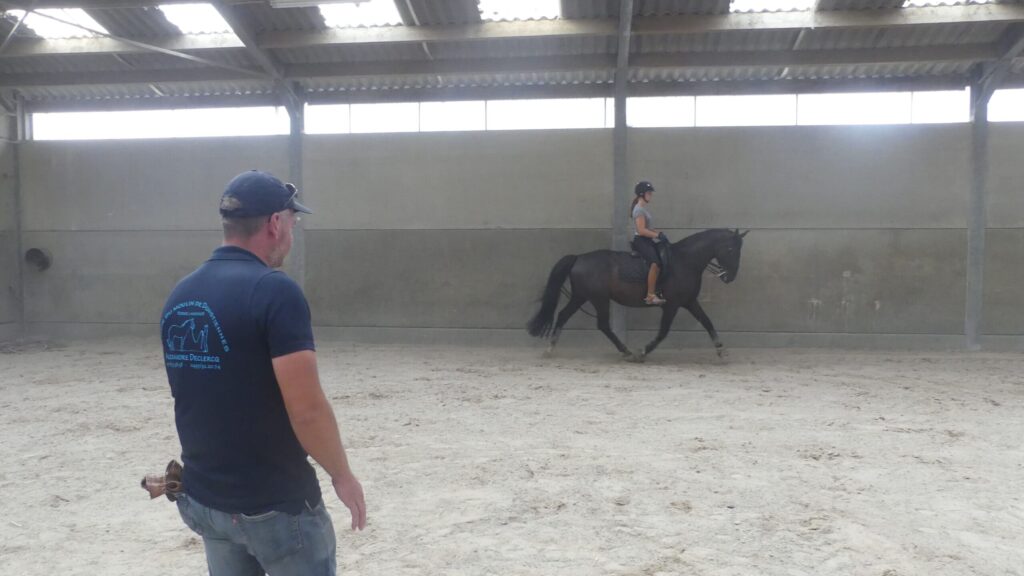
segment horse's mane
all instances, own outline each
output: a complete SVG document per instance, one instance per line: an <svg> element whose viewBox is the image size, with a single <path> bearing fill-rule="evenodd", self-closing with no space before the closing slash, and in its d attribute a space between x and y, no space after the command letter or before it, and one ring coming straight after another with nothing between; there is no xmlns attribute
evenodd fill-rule
<svg viewBox="0 0 1024 576"><path fill-rule="evenodd" d="M723 236L735 233L731 230L723 228L714 228L698 232L686 237L672 245L673 247L686 248L690 248L702 242L716 240L718 236Z"/></svg>

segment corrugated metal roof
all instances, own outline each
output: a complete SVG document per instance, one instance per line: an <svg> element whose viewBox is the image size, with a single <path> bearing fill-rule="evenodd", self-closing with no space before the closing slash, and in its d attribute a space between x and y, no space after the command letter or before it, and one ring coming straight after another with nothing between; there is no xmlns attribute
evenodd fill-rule
<svg viewBox="0 0 1024 576"><path fill-rule="evenodd" d="M641 68L631 71L630 78L631 82L641 83L692 82L721 81L728 82L762 80L775 80L782 74L784 67L731 67L727 68L666 69L662 68L651 69Z"/></svg>
<svg viewBox="0 0 1024 576"><path fill-rule="evenodd" d="M1011 28L1004 21L875 28L722 31L699 34L633 35L633 54L830 50L992 44L1004 39ZM566 57L615 54L618 45L615 36L552 36L419 43L415 42L333 45L273 50L273 55L286 65L377 62L386 71L389 62L436 60ZM972 63L928 63L904 64L782 67L661 68L632 70L632 81L673 83L751 80L801 79L818 80L872 78L876 79L966 75ZM455 75L395 75L331 78L303 81L308 90L318 91L375 90L388 91L429 88L565 85L613 82L613 69L506 73L497 72ZM0 74L119 72L205 68L201 64L157 53L60 55L0 58ZM161 84L154 90L144 85L25 88L26 97L39 99L156 98L158 92L174 96L264 94L274 90L271 82L254 78L251 82L214 82ZM114 34L145 39L179 34L158 9L134 8L91 9L89 13ZM261 1L237 4L258 31L318 31L327 28L317 8L276 9ZM395 0L407 26L413 26L411 7L421 25L451 25L480 21L477 0ZM727 13L729 0L635 0L634 13L644 16ZM619 5L618 0L562 0L563 17L616 19ZM198 55L231 66L257 69L258 65L244 48L197 51ZM895 0L822 0L822 9L871 10L894 5ZM1014 78L1024 77L1024 58L1014 62ZM0 30L11 27L9 22L0 22ZM1023 6L1024 0L1011 0Z"/></svg>
<svg viewBox="0 0 1024 576"><path fill-rule="evenodd" d="M155 53L137 53L114 55L65 55L8 59L0 59L0 74L49 74L91 72L131 72L147 70L208 69L207 65L167 55ZM204 54L208 60L231 66L257 69L258 65L244 49L233 49Z"/></svg>
<svg viewBox="0 0 1024 576"><path fill-rule="evenodd" d="M724 14L729 12L729 0L634 0L633 15L652 16L679 15L714 14ZM620 7L618 0L562 0L562 17L573 19L591 19L618 18Z"/></svg>
<svg viewBox="0 0 1024 576"><path fill-rule="evenodd" d="M136 70L157 69L202 68L209 68L204 64L169 55L157 53L135 53L120 55L120 59L129 65L130 69ZM212 51L202 51L201 57L208 60L236 67L258 68L258 64L245 48L236 48Z"/></svg>
<svg viewBox="0 0 1024 576"><path fill-rule="evenodd" d="M318 8L314 7L286 8L274 8L267 4L254 3L241 5L253 23L257 32L268 31L308 31L323 30L327 28L323 18Z"/></svg>
<svg viewBox="0 0 1024 576"><path fill-rule="evenodd" d="M772 50L786 50L791 48L799 34L800 30L751 30L747 31L729 31L684 35L645 35L631 37L631 52L638 54L654 53L701 52L722 52Z"/></svg>
<svg viewBox="0 0 1024 576"><path fill-rule="evenodd" d="M430 75L391 76L386 78L356 78L314 79L303 84L308 91L319 92L358 91L377 90L388 91L432 88L436 89L477 87L606 84L613 82L614 73L610 71L582 71L573 73L555 72L548 73L540 72L505 74L475 74L440 76Z"/></svg>
<svg viewBox="0 0 1024 576"><path fill-rule="evenodd" d="M406 24L413 26L416 20L421 25L439 25L472 23L481 21L477 0L397 0L396 4ZM411 17L415 13L415 20Z"/></svg>
<svg viewBox="0 0 1024 576"><path fill-rule="evenodd" d="M290 64L303 64L323 62L332 62L401 61L423 59L427 57L421 45L416 43L397 43L393 44L355 45L330 45L301 48L277 49L273 52L282 62Z"/></svg>
<svg viewBox="0 0 1024 576"><path fill-rule="evenodd" d="M681 15L714 14L725 14L729 12L729 0L634 0L634 14L645 16Z"/></svg>
<svg viewBox="0 0 1024 576"><path fill-rule="evenodd" d="M111 55L52 55L7 59L0 59L0 74L20 74L73 72L85 70L94 71L113 71L127 68L124 64Z"/></svg>
<svg viewBox="0 0 1024 576"><path fill-rule="evenodd" d="M891 64L806 66L794 66L698 68L683 68L677 69L659 68L655 69L647 68L636 69L631 74L631 82L637 82L748 81L765 81L782 79L799 80L851 79L874 78L904 78L911 77L964 75L970 70L970 64L954 63L924 63L902 64Z"/></svg>
<svg viewBox="0 0 1024 576"><path fill-rule="evenodd" d="M787 77L794 79L813 79L817 80L832 79L885 78L899 78L939 76L965 75L969 72L971 65L962 63L894 63L892 64L808 66L789 67Z"/></svg>
<svg viewBox="0 0 1024 576"><path fill-rule="evenodd" d="M913 27L866 29L862 28L840 29L805 30L799 44L799 49L815 49L878 48L984 43L998 41L1007 28L1007 23L976 23L974 24L940 24L923 27Z"/></svg>
<svg viewBox="0 0 1024 576"><path fill-rule="evenodd" d="M615 53L617 46L617 39L613 37L591 36L582 37L559 37L506 39L466 42L436 42L428 44L431 54L437 59L488 58L602 54Z"/></svg>
<svg viewBox="0 0 1024 576"><path fill-rule="evenodd" d="M890 9L901 8L905 0L820 0L818 7L819 10L860 10L883 9Z"/></svg>
<svg viewBox="0 0 1024 576"><path fill-rule="evenodd" d="M21 92L28 100L64 100L69 101L123 99L153 99L188 96L240 96L273 94L274 86L270 81L253 81L186 83L163 84L107 85L44 87L34 87L26 88Z"/></svg>
<svg viewBox="0 0 1024 576"><path fill-rule="evenodd" d="M91 16L110 33L118 36L138 38L146 38L177 35L181 33L178 28L169 22L158 7L136 7L133 8L93 9L85 11Z"/></svg>

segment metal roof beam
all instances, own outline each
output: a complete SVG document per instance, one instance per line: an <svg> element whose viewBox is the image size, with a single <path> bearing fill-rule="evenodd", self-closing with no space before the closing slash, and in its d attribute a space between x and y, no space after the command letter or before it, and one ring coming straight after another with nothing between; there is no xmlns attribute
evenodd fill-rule
<svg viewBox="0 0 1024 576"><path fill-rule="evenodd" d="M274 79L275 83L285 96L290 112L297 112L302 110L303 102L298 90L285 79L282 65L268 52L257 45L254 32L251 28L240 8L229 5L222 0L211 0L211 4L231 28L234 33L242 42L250 54L265 71Z"/></svg>
<svg viewBox="0 0 1024 576"><path fill-rule="evenodd" d="M98 85L150 84L172 83L213 82L251 80L262 72L254 70L250 73L216 68L191 68L185 69L114 71L71 72L16 74L0 74L0 88L17 88Z"/></svg>
<svg viewBox="0 0 1024 576"><path fill-rule="evenodd" d="M116 36L103 31L94 29L80 23L69 21L51 14L37 13L38 16L86 31L100 37L118 41L135 47L144 51L159 53L217 68L248 74L259 77L265 76L265 73L216 61L183 52L168 49L138 40ZM0 0L0 7L4 6L17 5L6 0Z"/></svg>
<svg viewBox="0 0 1024 576"><path fill-rule="evenodd" d="M501 74L543 72L561 72L585 70L613 70L615 66L615 55L602 55L542 57L430 60L406 61L381 61L290 65L287 69L287 77L297 79L347 77L361 77L480 74Z"/></svg>
<svg viewBox="0 0 1024 576"><path fill-rule="evenodd" d="M280 96L271 94L251 94L249 95L213 95L209 96L197 95L139 98L135 97L113 98L99 98L76 100L50 100L26 101L26 111L30 113L53 112L106 111L168 109L211 108L267 106L282 106Z"/></svg>
<svg viewBox="0 0 1024 576"><path fill-rule="evenodd" d="M654 82L629 85L629 97L660 96L685 96L851 92L866 92L948 90L961 89L970 82L964 75L898 79L732 81L702 82ZM313 91L306 94L306 101L311 104L334 104L546 98L603 98L613 96L613 83L559 85L429 88L392 90ZM282 104L278 96L267 94L246 95L190 96L175 96L163 98L122 98L75 100L25 100L27 112L45 112L258 106L274 106Z"/></svg>
<svg viewBox="0 0 1024 576"><path fill-rule="evenodd" d="M999 51L999 56L996 61L982 64L977 84L980 94L984 96L983 100L987 102L992 93L1002 84L1012 71L1014 59L1024 54L1024 25L1010 27L998 43Z"/></svg>
<svg viewBox="0 0 1024 576"><path fill-rule="evenodd" d="M633 34L686 34L724 31L757 30L831 29L840 28L882 28L961 23L1024 22L1024 5L1014 4L986 4L978 5L924 7L870 10L778 12L770 13L738 13L715 15L638 17L634 23Z"/></svg>
<svg viewBox="0 0 1024 576"><path fill-rule="evenodd" d="M850 28L883 28L957 23L994 22L1024 22L1024 4L989 4L983 5L951 6L884 10L763 13L739 13L719 15L653 16L634 18L631 33L635 35L664 34L696 34L721 31ZM446 26L359 28L318 31L269 31L259 35L259 45L264 48L293 48L326 45L365 44L400 42L434 42L480 40L508 38L592 36L616 36L616 20L601 20L568 20L496 22Z"/></svg>
<svg viewBox="0 0 1024 576"><path fill-rule="evenodd" d="M887 92L962 89L969 82L965 75L953 75L916 78L861 79L853 80L790 80L744 81L658 82L629 84L628 93L630 97L663 96L688 96L849 92ZM614 90L613 82L595 84L526 86L427 88L395 90L362 90L309 92L307 100L310 104L442 101L547 98L570 98L612 97Z"/></svg>
<svg viewBox="0 0 1024 576"><path fill-rule="evenodd" d="M629 68L658 68L677 69L700 68L812 66L861 64L978 62L999 59L998 47L991 44L870 49L676 53L668 54L633 54L629 60ZM287 69L288 78L363 77L496 74L539 72L567 72L587 70L615 70L617 62L614 55L476 59L461 59L426 61L397 61L291 65Z"/></svg>
<svg viewBox="0 0 1024 576"><path fill-rule="evenodd" d="M196 3L196 0L37 0L32 4L34 9L67 9L78 8L89 10L131 8L148 7L169 4L185 4ZM263 4L265 0L224 0L229 4ZM22 7L28 5L29 1L7 1L6 4Z"/></svg>
<svg viewBox="0 0 1024 576"><path fill-rule="evenodd" d="M1000 54L995 44L969 44L965 45L942 45L922 47L821 50L710 52L668 54L634 54L631 59L631 68L707 68L730 67L779 67L865 64L974 62L996 60Z"/></svg>
<svg viewBox="0 0 1024 576"><path fill-rule="evenodd" d="M880 28L957 23L992 22L1024 22L1024 4L988 4L984 5L948 6L885 10L760 13L643 17L633 18L632 35L659 34L696 34L720 31L850 28ZM617 32L616 20L566 20L491 22L443 26L406 26L336 29L321 31L269 31L257 34L251 45L263 50L333 45L467 41L511 38L593 36L615 36ZM155 48L176 51L209 50L246 47L244 42L230 34L187 35L158 39L147 39L141 44L131 39L100 38L55 40L14 39L3 57L33 56L57 54L97 54L146 52ZM20 4L5 1L6 6Z"/></svg>
<svg viewBox="0 0 1024 576"><path fill-rule="evenodd" d="M539 37L602 36L613 36L617 33L615 20L538 20L534 21L496 21L457 25L412 27L405 26L332 29L320 31L269 31L259 34L259 45L265 48L295 48L328 45L439 42Z"/></svg>
<svg viewBox="0 0 1024 576"><path fill-rule="evenodd" d="M843 50L811 50L736 52L722 53L714 52L659 54L633 54L628 67L679 69L743 67L778 67L926 62L984 62L997 60L1002 53L996 44ZM614 71L617 64L615 54L578 56L359 62L344 63L298 64L281 67L282 81L323 78L343 78L452 75L479 75L584 71L589 70ZM0 74L0 88L24 87L218 81L249 79L259 71L197 68L166 70L135 70L131 71L19 74Z"/></svg>
<svg viewBox="0 0 1024 576"><path fill-rule="evenodd" d="M114 38L98 37L96 38L77 38L54 40L38 38L14 38L2 56L6 57L24 57L54 55L74 55L78 54L89 55L148 52L149 50ZM145 39L147 44L164 50L187 51L246 48L245 44L235 34L224 33L222 34L194 34Z"/></svg>

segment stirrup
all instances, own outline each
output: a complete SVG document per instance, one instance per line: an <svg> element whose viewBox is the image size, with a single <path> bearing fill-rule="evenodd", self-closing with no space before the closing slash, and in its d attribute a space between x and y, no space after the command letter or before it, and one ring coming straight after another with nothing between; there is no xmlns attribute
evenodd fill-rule
<svg viewBox="0 0 1024 576"><path fill-rule="evenodd" d="M666 300L662 299L656 294L651 294L644 298L644 303L651 306L659 306L665 304Z"/></svg>

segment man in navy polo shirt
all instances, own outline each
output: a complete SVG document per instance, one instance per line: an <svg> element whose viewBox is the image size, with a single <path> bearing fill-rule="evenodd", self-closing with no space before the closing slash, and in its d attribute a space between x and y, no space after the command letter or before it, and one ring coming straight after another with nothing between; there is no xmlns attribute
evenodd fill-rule
<svg viewBox="0 0 1024 576"><path fill-rule="evenodd" d="M319 384L309 307L299 285L278 270L290 250L299 212L312 213L296 200L297 190L265 172L249 171L239 175L228 184L219 204L225 239L209 260L175 286L163 310L161 329L167 374L175 403L175 418L182 449L184 495L176 501L185 524L203 537L210 576L335 575L335 533L321 496L317 476L306 456L311 456L329 473L337 497L351 510L353 530L365 527L366 511L362 487L349 468L334 414Z"/></svg>

